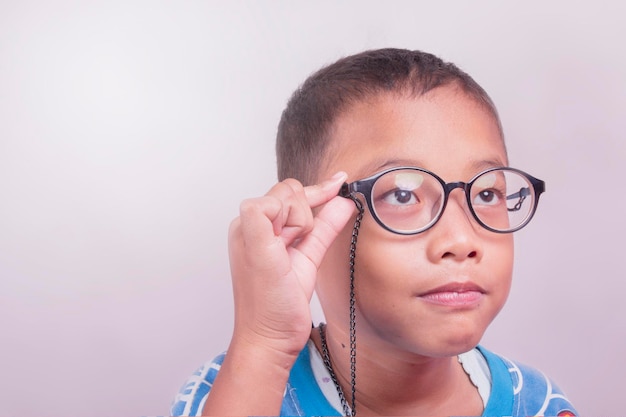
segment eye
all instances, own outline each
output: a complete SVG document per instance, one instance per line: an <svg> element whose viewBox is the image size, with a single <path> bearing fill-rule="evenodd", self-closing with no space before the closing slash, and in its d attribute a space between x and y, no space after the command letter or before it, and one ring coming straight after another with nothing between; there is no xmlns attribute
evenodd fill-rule
<svg viewBox="0 0 626 417"><path fill-rule="evenodd" d="M382 196L381 200L388 204L393 205L404 205L417 204L418 200L415 194L408 190L399 189L395 189L386 193Z"/></svg>
<svg viewBox="0 0 626 417"><path fill-rule="evenodd" d="M501 200L501 193L495 190L491 189L486 189L481 191L474 197L473 205L494 205L498 204Z"/></svg>

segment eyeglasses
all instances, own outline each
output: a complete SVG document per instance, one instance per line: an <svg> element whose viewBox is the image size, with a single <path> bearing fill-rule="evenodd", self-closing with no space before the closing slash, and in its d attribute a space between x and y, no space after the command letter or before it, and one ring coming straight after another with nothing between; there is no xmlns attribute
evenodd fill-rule
<svg viewBox="0 0 626 417"><path fill-rule="evenodd" d="M468 182L456 182L446 183L435 174L425 169L413 167L395 167L361 180L344 184L338 194L344 197L354 199L356 193L363 195L373 217L380 226L393 233L404 235L411 235L423 232L435 225L444 212L450 193L457 188L464 190L470 212L478 223L487 230L498 233L508 233L516 231L528 224L536 210L540 194L545 191L545 183L520 170L506 167L488 169L478 174Z"/></svg>

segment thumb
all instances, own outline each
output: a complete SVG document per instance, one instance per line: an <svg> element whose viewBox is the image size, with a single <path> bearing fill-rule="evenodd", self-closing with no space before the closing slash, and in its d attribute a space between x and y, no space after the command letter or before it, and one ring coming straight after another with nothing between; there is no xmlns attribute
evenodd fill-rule
<svg viewBox="0 0 626 417"><path fill-rule="evenodd" d="M328 249L338 235L344 228L355 211L355 205L352 200L342 197L336 196L329 201L319 212L315 218L313 228L309 234L299 242L295 250L305 256L317 269L320 265Z"/></svg>

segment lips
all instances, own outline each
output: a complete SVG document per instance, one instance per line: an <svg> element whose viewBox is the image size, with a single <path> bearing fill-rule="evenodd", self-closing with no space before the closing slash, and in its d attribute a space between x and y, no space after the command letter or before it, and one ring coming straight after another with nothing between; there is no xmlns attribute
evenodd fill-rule
<svg viewBox="0 0 626 417"><path fill-rule="evenodd" d="M478 305L485 295L485 291L479 286L470 282L464 282L462 283L452 283L441 286L418 295L419 298L427 302L434 304L448 307L465 308L469 308Z"/></svg>

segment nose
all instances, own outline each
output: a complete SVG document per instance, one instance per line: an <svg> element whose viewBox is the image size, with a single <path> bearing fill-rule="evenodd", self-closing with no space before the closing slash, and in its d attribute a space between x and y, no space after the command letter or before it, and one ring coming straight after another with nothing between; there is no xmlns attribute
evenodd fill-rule
<svg viewBox="0 0 626 417"><path fill-rule="evenodd" d="M483 250L480 234L481 226L473 220L466 203L463 186L459 185L460 190L456 190L450 194L445 210L438 222L426 232L429 236L427 254L430 260L435 263L447 260L459 262L469 260L478 261L482 258Z"/></svg>

